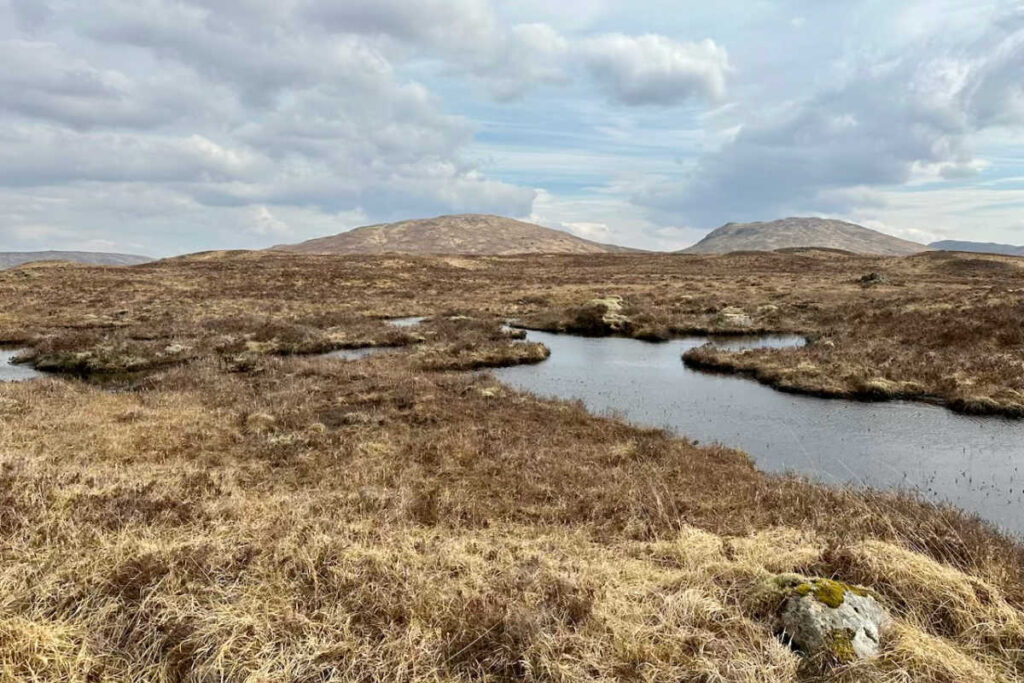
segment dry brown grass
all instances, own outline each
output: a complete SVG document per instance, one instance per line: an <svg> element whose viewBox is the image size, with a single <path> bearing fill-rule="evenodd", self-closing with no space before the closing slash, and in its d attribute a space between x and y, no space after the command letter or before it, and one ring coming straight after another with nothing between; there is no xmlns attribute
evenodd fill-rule
<svg viewBox="0 0 1024 683"><path fill-rule="evenodd" d="M484 374L434 371L529 352L499 327L501 318L579 306L598 296L622 295L627 313L682 327L716 319L710 307L741 306L737 291L782 302L753 318L771 329L808 329L827 312L781 290L785 278L821 288L828 277L804 263L793 273L730 284L713 275L720 261L705 258L477 259L469 272L438 259L342 259L240 254L204 256L126 270L47 268L0 275L1 336L33 343L41 355L114 349L105 357L154 359L173 343L191 349L178 364L151 364L125 384L54 379L0 386L0 681L434 681L497 680L796 681L1006 681L1024 678L1024 548L974 519L904 497L828 488L757 472L744 455L590 415L578 404L546 401L505 388ZM831 577L872 587L897 617L878 661L832 669L802 660L775 637L760 586L784 571ZM357 343L409 346L410 351L349 362L300 354ZM383 317L431 313L425 324L396 332ZM835 275L840 291L865 292L856 281L865 263ZM989 280L958 284L960 301L989 296ZM929 273L930 264L911 260L898 267ZM885 286L871 286L870 295L886 302ZM777 256L748 256L756 266ZM913 302L899 295L897 312Z"/></svg>

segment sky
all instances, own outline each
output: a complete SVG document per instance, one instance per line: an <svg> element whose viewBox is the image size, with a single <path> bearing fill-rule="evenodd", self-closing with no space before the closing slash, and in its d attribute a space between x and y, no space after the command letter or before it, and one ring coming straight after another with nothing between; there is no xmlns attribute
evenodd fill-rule
<svg viewBox="0 0 1024 683"><path fill-rule="evenodd" d="M528 220L597 240L648 249L682 249L721 224L802 215L840 218L913 240L963 239L1024 244L1024 1L628 0L0 0L0 251L66 249L169 255L210 249L259 248L335 233L361 225L453 213L492 213Z"/></svg>

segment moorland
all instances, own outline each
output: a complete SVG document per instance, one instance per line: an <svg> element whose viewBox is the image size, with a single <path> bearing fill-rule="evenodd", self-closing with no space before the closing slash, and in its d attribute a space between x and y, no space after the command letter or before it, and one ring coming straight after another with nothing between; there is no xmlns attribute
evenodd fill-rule
<svg viewBox="0 0 1024 683"><path fill-rule="evenodd" d="M786 390L838 397L928 400L955 410L1015 417L1024 413L1024 264L1008 257L932 252L900 258L865 257L823 250L714 256L635 254L483 257L306 255L242 252L197 254L125 269L42 263L0 272L0 343L26 349L21 360L55 375L0 388L0 681L682 680L697 681L1007 681L1024 677L1024 545L975 518L907 495L834 488L758 471L743 453L587 413L580 404L545 400L504 387L479 368L543 361L547 351L502 326L510 318L526 328L658 340L685 334L800 333L811 342L798 350L693 351L684 362L722 372L739 372ZM772 579L792 573L868 586L895 617L876 660L800 657L774 634ZM394 350L348 362L317 355L336 349L371 346ZM395 328L387 318L427 316L417 327Z"/></svg>

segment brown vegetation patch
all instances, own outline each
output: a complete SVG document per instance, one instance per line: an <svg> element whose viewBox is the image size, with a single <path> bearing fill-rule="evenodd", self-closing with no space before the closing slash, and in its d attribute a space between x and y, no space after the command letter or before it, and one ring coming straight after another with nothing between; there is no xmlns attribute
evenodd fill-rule
<svg viewBox="0 0 1024 683"><path fill-rule="evenodd" d="M1023 271L1017 265L1006 260L998 260L983 258L955 258L936 265L936 269L953 276L975 277L1024 275Z"/></svg>

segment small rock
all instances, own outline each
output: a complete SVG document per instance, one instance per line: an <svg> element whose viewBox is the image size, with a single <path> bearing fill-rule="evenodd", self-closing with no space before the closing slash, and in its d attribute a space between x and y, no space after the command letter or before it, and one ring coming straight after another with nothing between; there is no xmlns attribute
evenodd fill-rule
<svg viewBox="0 0 1024 683"><path fill-rule="evenodd" d="M825 655L841 663L878 656L881 634L891 622L890 616L868 590L828 579L810 579L779 577L784 582L780 586L787 595L778 618L777 626L786 640L796 649L807 655Z"/></svg>

